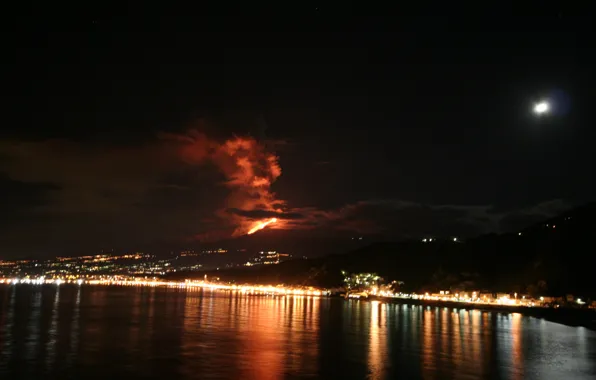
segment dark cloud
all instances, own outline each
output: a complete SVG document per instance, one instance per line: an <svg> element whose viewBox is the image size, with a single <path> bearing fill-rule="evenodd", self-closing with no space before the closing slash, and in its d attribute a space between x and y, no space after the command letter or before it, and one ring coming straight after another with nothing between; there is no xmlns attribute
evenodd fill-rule
<svg viewBox="0 0 596 380"><path fill-rule="evenodd" d="M440 234L451 235L470 235L487 232L495 229L496 223L493 217L489 215L489 206L469 206L447 205L435 206L400 200L370 200L353 203L334 210L318 210L314 209L296 210L306 216L305 220L322 228L350 231L363 234L383 234L397 237L406 238ZM292 223L295 228L310 228L310 226L305 226L303 221L299 220ZM482 217L486 217L484 222L479 222Z"/></svg>
<svg viewBox="0 0 596 380"><path fill-rule="evenodd" d="M494 232L498 233L511 231L554 216L570 208L570 204L561 200L553 200L522 209L496 212L491 205L470 206L466 205L432 205L400 200L371 200L353 203L334 210L321 210L310 208L293 211L305 216L303 220L288 221L288 228L302 228L309 229L315 227L349 231L362 234L381 234L395 238L417 238L423 236L475 236L481 234Z"/></svg>
<svg viewBox="0 0 596 380"><path fill-rule="evenodd" d="M0 169L8 178L22 183L37 184L45 184L54 188L45 194L45 201L36 211L65 214L72 213L84 213L101 214L121 211L123 206L136 203L156 187L167 185L161 182L163 174L172 168L173 161L168 157L163 147L155 145L121 148L88 146L65 140L25 141L5 141L0 141L0 156L5 157L0 163Z"/></svg>
<svg viewBox="0 0 596 380"><path fill-rule="evenodd" d="M0 247L7 252L32 252L39 255L50 255L68 251L73 253L115 246L135 247L142 243L152 246L174 242L185 244L191 241L211 241L229 238L237 231L234 220L255 221L274 217L280 220L268 228L316 234L339 233L377 234L393 238L417 238L423 236L472 236L485 233L515 230L555 215L569 208L569 204L561 200L553 200L518 210L497 210L490 205L432 205L396 199L379 199L354 202L338 208L292 207L274 197L268 186L282 173L275 159L264 160L273 174L266 178L256 177L251 165L238 166L234 160L222 177L215 165L198 165L192 160L203 161L205 154L199 149L188 149L181 160L179 141L156 139L149 144L123 147L89 145L66 140L24 141L0 140L0 179L3 208L0 217ZM230 180L260 181L254 188L259 197L250 198L250 207L238 208L230 199L241 199L245 205L247 197L239 197L237 185L230 186ZM261 154L261 147L253 140L230 140L258 150L258 157L274 157ZM269 203L269 208L260 207L261 203Z"/></svg>
<svg viewBox="0 0 596 380"><path fill-rule="evenodd" d="M302 219L306 217L300 213L288 212L280 212L265 210L245 210L234 208L230 208L226 210L226 211L232 214L252 219L264 219L268 218L289 219Z"/></svg>
<svg viewBox="0 0 596 380"><path fill-rule="evenodd" d="M254 139L234 138L221 143L196 132L187 135L171 135L155 139L143 145L128 146L98 145L57 139L37 141L17 140L0 140L0 173L3 177L5 198L14 200L0 216L0 223L7 226L0 234L0 245L4 247L18 247L18 251L61 248L78 246L87 249L110 246L134 245L138 242L148 243L161 240L186 243L194 236L206 241L227 238L237 233L238 226L271 215L280 219L294 219L302 217L295 213L284 213L282 200L277 200L269 190L270 185L281 173L275 156L271 155Z"/></svg>
<svg viewBox="0 0 596 380"><path fill-rule="evenodd" d="M32 252L41 255L50 255L65 252L79 252L117 246L134 247L143 243L151 244L160 241L181 241L202 229L217 227L217 223L203 224L202 219L213 214L212 205L222 202L218 192L213 191L216 180L207 176L208 181L201 181L208 168L203 168L201 172L191 171L177 158L169 144L157 140L150 144L124 147L90 145L67 140L24 141L18 140L0 140L0 172L2 176L3 199L11 200L0 216L0 224L7 226L0 233L0 242L3 252L21 254Z"/></svg>
<svg viewBox="0 0 596 380"><path fill-rule="evenodd" d="M536 204L536 205L503 213L499 221L500 231L515 231L558 215L572 208L573 205L569 202L559 199L555 199Z"/></svg>

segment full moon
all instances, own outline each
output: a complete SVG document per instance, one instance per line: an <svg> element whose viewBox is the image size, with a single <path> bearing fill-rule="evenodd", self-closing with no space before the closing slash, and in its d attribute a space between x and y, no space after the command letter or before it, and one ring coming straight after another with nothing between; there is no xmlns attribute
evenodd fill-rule
<svg viewBox="0 0 596 380"><path fill-rule="evenodd" d="M547 113L550 109L550 107L549 103L545 101L541 101L541 102L535 104L533 108L534 113L540 115Z"/></svg>

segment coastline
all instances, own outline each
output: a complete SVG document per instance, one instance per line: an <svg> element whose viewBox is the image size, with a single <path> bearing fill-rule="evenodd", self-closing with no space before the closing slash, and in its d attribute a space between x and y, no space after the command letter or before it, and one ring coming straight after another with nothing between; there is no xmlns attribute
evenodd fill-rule
<svg viewBox="0 0 596 380"><path fill-rule="evenodd" d="M401 304L423 306L444 307L458 309L483 311L501 313L519 313L523 315L546 320L552 322L574 327L584 327L596 332L596 310L589 309L555 308L492 305L488 304L473 304L449 301L392 298L373 296L366 298L362 298L359 300L377 300L386 303Z"/></svg>

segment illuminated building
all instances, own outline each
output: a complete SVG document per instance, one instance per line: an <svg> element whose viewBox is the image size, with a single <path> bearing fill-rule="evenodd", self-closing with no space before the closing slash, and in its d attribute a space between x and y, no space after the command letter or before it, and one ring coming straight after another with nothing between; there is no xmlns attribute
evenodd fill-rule
<svg viewBox="0 0 596 380"><path fill-rule="evenodd" d="M245 266L261 265L262 264L268 265L273 264L278 264L292 257L288 254L280 253L276 251L260 251L258 254L245 264Z"/></svg>

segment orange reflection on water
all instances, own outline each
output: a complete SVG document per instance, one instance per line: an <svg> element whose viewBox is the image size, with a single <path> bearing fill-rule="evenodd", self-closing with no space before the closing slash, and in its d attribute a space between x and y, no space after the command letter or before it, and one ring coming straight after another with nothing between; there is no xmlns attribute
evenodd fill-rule
<svg viewBox="0 0 596 380"><path fill-rule="evenodd" d="M472 348L471 348L473 360L471 364L475 367L476 371L484 374L483 369L484 365L483 360L484 359L481 350L481 344L483 336L481 330L481 316L482 312L476 310L471 311L472 328L471 332L470 337L472 341Z"/></svg>
<svg viewBox="0 0 596 380"><path fill-rule="evenodd" d="M146 289L142 288L136 288L132 299L131 312L131 316L130 316L132 324L129 331L130 335L130 341L133 347L140 347L141 327L141 314L142 296L142 292ZM80 294L80 287L79 289L79 296Z"/></svg>
<svg viewBox="0 0 596 380"><path fill-rule="evenodd" d="M286 362L289 368L297 372L306 367L308 373L316 373L317 365L317 359L319 354L318 343L319 320L320 322L319 310L321 299L309 297L294 296L293 299L298 301L295 307L301 309L303 313L294 313L293 324L289 334L291 338L288 341L288 346L285 352Z"/></svg>
<svg viewBox="0 0 596 380"><path fill-rule="evenodd" d="M454 342L452 355L453 367L454 373L468 374L471 376L477 376L484 373L484 364L482 354L480 347L483 341L484 337L481 331L481 312L476 310L461 310L453 315L454 318L453 323L454 326L453 337Z"/></svg>
<svg viewBox="0 0 596 380"><path fill-rule="evenodd" d="M316 371L318 352L319 307L320 299L302 296L256 296L235 292L225 293L208 291L199 293L189 292L186 299L182 351L184 357L199 358L189 362L181 372L191 375L196 373L225 372L230 378L249 379L281 379L289 373L303 371L312 372Z"/></svg>
<svg viewBox="0 0 596 380"><path fill-rule="evenodd" d="M81 290L79 286L77 290L74 303L74 309L70 329L70 352L68 356L68 364L71 365L72 360L76 354L79 347L80 317Z"/></svg>
<svg viewBox="0 0 596 380"><path fill-rule="evenodd" d="M450 347L448 346L453 343L447 338L451 336L451 315L448 308L444 307L439 315L438 309L436 309L434 314L435 318L435 327L440 326L439 338L441 342L441 352L445 353L449 352ZM446 355L441 355L441 361L446 362L448 358ZM439 358L436 358L437 361ZM432 343L436 344L435 342Z"/></svg>
<svg viewBox="0 0 596 380"><path fill-rule="evenodd" d="M60 299L60 287L57 287L54 295L54 299L52 311L51 322L48 333L48 341L46 344L46 352L47 350L46 363L47 367L50 367L53 363L55 359L56 355L56 346L58 338L58 331L57 327L58 315L58 310Z"/></svg>
<svg viewBox="0 0 596 380"><path fill-rule="evenodd" d="M371 378L376 379L383 378L387 362L387 335L385 319L385 305L380 303L379 301L371 301L371 309L369 329L369 356L368 360L369 372L371 374Z"/></svg>
<svg viewBox="0 0 596 380"><path fill-rule="evenodd" d="M432 320L434 314L430 309L425 309L423 316L423 326L422 330L423 340L423 346L421 347L422 353L421 357L422 359L422 372L423 378L430 378L434 373L436 367L434 361L436 357L435 354L433 337L434 335L433 329L434 325Z"/></svg>
<svg viewBox="0 0 596 380"><path fill-rule="evenodd" d="M462 355L462 343L461 320L460 322L461 314L456 310L450 315L452 316L453 332L451 335L452 337L452 349L451 356L453 367L456 369L465 363L465 359Z"/></svg>
<svg viewBox="0 0 596 380"><path fill-rule="evenodd" d="M484 372L481 348L483 337L480 324L481 318L481 312L442 308L424 309L421 331L423 342L421 349L421 366L422 378L426 379L437 378L457 378L461 375L473 377Z"/></svg>
<svg viewBox="0 0 596 380"><path fill-rule="evenodd" d="M462 324L462 330L460 334L460 340L462 347L462 352L463 358L468 358L472 360L464 360L464 363L460 363L467 367L469 367L475 361L471 354L471 349L470 340L472 339L471 334L471 325L470 321L471 315L470 316L471 311L463 310L463 313L460 313L460 316Z"/></svg>
<svg viewBox="0 0 596 380"><path fill-rule="evenodd" d="M15 308L16 296L16 287L13 287L10 291L5 293L5 297L0 304L0 326L2 333L0 337L0 366L4 368L12 354L13 346L11 343L13 340L13 332Z"/></svg>
<svg viewBox="0 0 596 380"><path fill-rule="evenodd" d="M249 300L254 302L252 302L251 312L256 316L256 322L251 325L247 324L241 325L240 331L245 331L247 339L244 342L244 348L249 354L249 361L242 367L243 375L239 378L270 379L278 379L282 377L281 371L283 358L283 341L279 334L281 330L280 322L282 319L276 311L275 306L276 302L279 302L277 298L270 298L254 297Z"/></svg>
<svg viewBox="0 0 596 380"><path fill-rule="evenodd" d="M512 313L511 316L511 330L512 348L511 346L512 362L513 372L515 379L524 379L523 362L524 362L522 346L522 315L519 313Z"/></svg>

